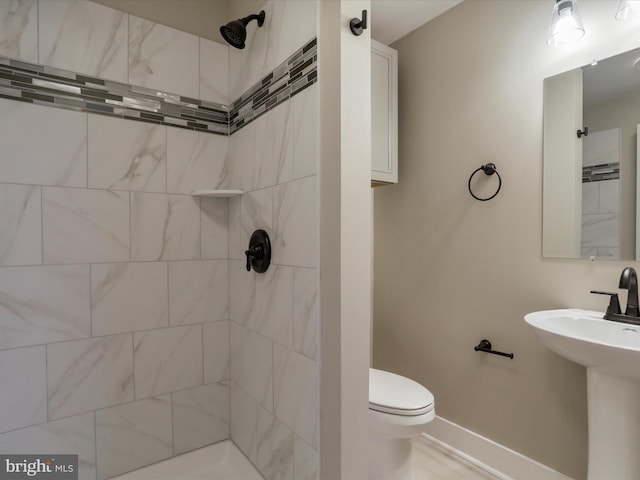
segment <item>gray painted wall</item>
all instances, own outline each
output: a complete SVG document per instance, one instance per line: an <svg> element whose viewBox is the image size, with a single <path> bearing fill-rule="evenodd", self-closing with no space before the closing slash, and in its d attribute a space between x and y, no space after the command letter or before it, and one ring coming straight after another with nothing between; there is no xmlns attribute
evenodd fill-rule
<svg viewBox="0 0 640 480"><path fill-rule="evenodd" d="M620 271L627 263L542 259L542 132L543 78L639 46L630 25L614 20L615 2L597 1L580 3L587 34L579 45L565 49L549 48L545 42L553 2L466 1L392 45L399 51L399 156L399 184L375 189L375 238L374 365L412 377L427 386L435 394L437 414L575 478L586 477L587 434L585 369L547 350L522 319L530 311L569 307L604 310L606 303L588 292L591 288L616 288ZM472 199L466 188L470 173L486 162L495 162L503 179L502 190L496 199L483 204ZM516 352L514 361L474 352L473 347L483 338L491 339L495 348Z"/></svg>

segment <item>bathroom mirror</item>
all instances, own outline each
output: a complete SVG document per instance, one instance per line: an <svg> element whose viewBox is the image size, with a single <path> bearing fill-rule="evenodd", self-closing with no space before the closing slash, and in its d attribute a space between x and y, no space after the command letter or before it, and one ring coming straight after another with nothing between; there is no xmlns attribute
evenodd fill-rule
<svg viewBox="0 0 640 480"><path fill-rule="evenodd" d="M640 236L637 232L637 188L638 133L640 128L640 48L639 48L545 79L544 84L543 248L543 257L626 260L640 259Z"/></svg>

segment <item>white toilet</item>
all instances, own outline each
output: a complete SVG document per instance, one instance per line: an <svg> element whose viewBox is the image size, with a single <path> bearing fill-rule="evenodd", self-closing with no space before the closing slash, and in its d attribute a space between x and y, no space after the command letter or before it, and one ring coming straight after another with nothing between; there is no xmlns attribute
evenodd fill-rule
<svg viewBox="0 0 640 480"><path fill-rule="evenodd" d="M411 379L385 371L369 368L369 479L384 480L413 480L414 476L411 455L413 438L423 432L425 427L435 416L434 397L428 389Z"/></svg>

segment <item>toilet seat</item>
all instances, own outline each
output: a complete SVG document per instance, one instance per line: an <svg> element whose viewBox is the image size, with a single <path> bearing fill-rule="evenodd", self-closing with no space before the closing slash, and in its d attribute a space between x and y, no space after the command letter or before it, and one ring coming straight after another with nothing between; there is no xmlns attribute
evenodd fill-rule
<svg viewBox="0 0 640 480"><path fill-rule="evenodd" d="M369 368L369 409L382 413L401 416L416 416L423 415L434 409L434 398L430 391L418 383L408 378L390 372Z"/></svg>

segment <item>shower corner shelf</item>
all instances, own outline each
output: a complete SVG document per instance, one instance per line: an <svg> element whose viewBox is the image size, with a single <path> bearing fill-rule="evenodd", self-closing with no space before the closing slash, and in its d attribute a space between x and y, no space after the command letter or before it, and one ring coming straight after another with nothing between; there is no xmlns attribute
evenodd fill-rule
<svg viewBox="0 0 640 480"><path fill-rule="evenodd" d="M191 194L193 196L210 197L227 198L241 195L245 192L243 190L229 189L210 189L208 190L200 190L192 191Z"/></svg>

